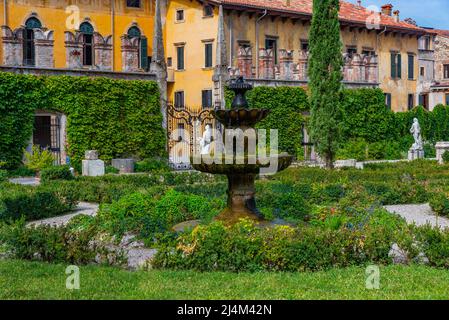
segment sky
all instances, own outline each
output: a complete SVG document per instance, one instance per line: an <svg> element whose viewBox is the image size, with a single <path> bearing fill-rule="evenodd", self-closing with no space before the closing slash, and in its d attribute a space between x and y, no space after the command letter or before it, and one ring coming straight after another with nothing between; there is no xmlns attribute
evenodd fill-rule
<svg viewBox="0 0 449 320"><path fill-rule="evenodd" d="M417 24L422 27L431 27L437 29L444 29L449 30L449 20L447 16L449 12L449 0L362 0L362 6L367 7L373 5L378 7L379 9L382 5L390 3L394 6L393 10L399 10L400 14L401 20L410 17L417 21ZM345 0L349 2L357 3L357 0Z"/></svg>

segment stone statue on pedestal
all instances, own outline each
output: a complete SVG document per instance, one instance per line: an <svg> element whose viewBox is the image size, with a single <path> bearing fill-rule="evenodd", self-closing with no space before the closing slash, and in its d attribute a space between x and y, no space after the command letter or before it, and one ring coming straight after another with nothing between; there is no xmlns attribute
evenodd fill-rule
<svg viewBox="0 0 449 320"><path fill-rule="evenodd" d="M211 144L213 140L212 131L211 125L207 124L201 140L200 141L200 146L201 150L200 154L203 155L209 154L211 150L210 149Z"/></svg>
<svg viewBox="0 0 449 320"><path fill-rule="evenodd" d="M414 144L412 146L409 151L408 158L410 160L423 159L424 157L424 153L423 142L421 133L421 129L417 118L414 118L413 121L412 128L411 126L410 132L413 136L414 140Z"/></svg>

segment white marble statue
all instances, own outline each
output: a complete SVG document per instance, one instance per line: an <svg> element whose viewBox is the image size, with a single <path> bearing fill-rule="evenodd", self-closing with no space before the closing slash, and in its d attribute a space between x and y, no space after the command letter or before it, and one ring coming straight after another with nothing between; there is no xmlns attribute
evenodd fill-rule
<svg viewBox="0 0 449 320"><path fill-rule="evenodd" d="M211 125L207 124L205 128L205 130L202 137L200 141L200 146L201 150L200 154L202 155L209 154L210 152L210 147L213 140L212 131Z"/></svg>
<svg viewBox="0 0 449 320"><path fill-rule="evenodd" d="M411 126L410 133L413 135L414 139L414 143L412 147L412 149L417 150L423 150L423 143L421 134L421 130L418 119L416 118L414 118L412 128Z"/></svg>

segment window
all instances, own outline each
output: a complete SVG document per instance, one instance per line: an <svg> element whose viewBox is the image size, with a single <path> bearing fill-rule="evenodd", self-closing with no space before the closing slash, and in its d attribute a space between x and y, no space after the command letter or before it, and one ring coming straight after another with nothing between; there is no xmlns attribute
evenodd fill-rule
<svg viewBox="0 0 449 320"><path fill-rule="evenodd" d="M93 37L94 29L91 24L87 22L83 22L80 26L80 32L82 33L83 45L83 65L86 66L93 66L94 64L94 48Z"/></svg>
<svg viewBox="0 0 449 320"><path fill-rule="evenodd" d="M172 67L172 57L168 57L167 60L167 67Z"/></svg>
<svg viewBox="0 0 449 320"><path fill-rule="evenodd" d="M430 36L425 36L419 40L421 44L420 49L425 50L431 50L431 40Z"/></svg>
<svg viewBox="0 0 449 320"><path fill-rule="evenodd" d="M385 100L386 106L389 107L387 108L391 110L392 102L392 95L389 93L385 93Z"/></svg>
<svg viewBox="0 0 449 320"><path fill-rule="evenodd" d="M400 53L392 52L391 55L391 78L396 79L401 79L402 75L402 62L401 55Z"/></svg>
<svg viewBox="0 0 449 320"><path fill-rule="evenodd" d="M181 22L184 21L184 11L183 9L180 9L176 10L176 20L177 22Z"/></svg>
<svg viewBox="0 0 449 320"><path fill-rule="evenodd" d="M428 110L429 102L429 98L428 94L421 94L419 97L419 105L423 106L426 110Z"/></svg>
<svg viewBox="0 0 449 320"><path fill-rule="evenodd" d="M27 66L35 66L35 46L34 29L41 28L42 26L40 21L36 17L32 17L27 20L25 24L25 28L23 32L23 39L24 43L23 48L23 64Z"/></svg>
<svg viewBox="0 0 449 320"><path fill-rule="evenodd" d="M302 52L303 51L308 52L309 50L309 45L308 40L301 40L300 44Z"/></svg>
<svg viewBox="0 0 449 320"><path fill-rule="evenodd" d="M135 26L132 26L132 27L128 29L127 35L131 38L138 38L138 48L139 46L138 54L139 68L141 68L147 70L149 65L148 49L148 45L147 38L142 36L141 32L139 28Z"/></svg>
<svg viewBox="0 0 449 320"><path fill-rule="evenodd" d="M205 68L209 68L212 67L212 43L205 43Z"/></svg>
<svg viewBox="0 0 449 320"><path fill-rule="evenodd" d="M214 13L213 8L211 5L205 5L203 8L203 16L206 17L212 17Z"/></svg>
<svg viewBox="0 0 449 320"><path fill-rule="evenodd" d="M202 107L205 108L212 108L212 90L208 89L206 90L202 90Z"/></svg>
<svg viewBox="0 0 449 320"><path fill-rule="evenodd" d="M445 97L445 102L448 107L449 105L449 94L446 94Z"/></svg>
<svg viewBox="0 0 449 320"><path fill-rule="evenodd" d="M357 54L357 47L350 46L350 48L348 45L347 50L347 54L351 57L356 54Z"/></svg>
<svg viewBox="0 0 449 320"><path fill-rule="evenodd" d="M420 67L420 76L424 77L425 75L425 67Z"/></svg>
<svg viewBox="0 0 449 320"><path fill-rule="evenodd" d="M374 49L363 49L362 51L362 55L367 56L374 56L376 55Z"/></svg>
<svg viewBox="0 0 449 320"><path fill-rule="evenodd" d="M414 59L415 59L414 55L410 54L408 56L408 78L409 80L413 80L414 78L414 70L415 66Z"/></svg>
<svg viewBox="0 0 449 320"><path fill-rule="evenodd" d="M276 64L278 63L277 54L277 38L267 37L265 41L265 47L266 49L270 49L273 51L274 57L274 63Z"/></svg>
<svg viewBox="0 0 449 320"><path fill-rule="evenodd" d="M443 77L444 75L444 79L449 79L449 64L447 64L443 66L444 73Z"/></svg>
<svg viewBox="0 0 449 320"><path fill-rule="evenodd" d="M139 8L141 7L141 3L140 0L126 0L126 6L128 7L135 8Z"/></svg>
<svg viewBox="0 0 449 320"><path fill-rule="evenodd" d="M414 108L414 107L415 101L414 103L415 98L414 94L409 94L408 97L408 110L410 110Z"/></svg>
<svg viewBox="0 0 449 320"><path fill-rule="evenodd" d="M184 102L184 92L182 91L179 91L175 92L175 97L174 95L175 100L174 104L175 108L183 108L185 107Z"/></svg>
<svg viewBox="0 0 449 320"><path fill-rule="evenodd" d="M178 46L176 47L177 55L177 70L184 70L185 67L184 62L184 46Z"/></svg>

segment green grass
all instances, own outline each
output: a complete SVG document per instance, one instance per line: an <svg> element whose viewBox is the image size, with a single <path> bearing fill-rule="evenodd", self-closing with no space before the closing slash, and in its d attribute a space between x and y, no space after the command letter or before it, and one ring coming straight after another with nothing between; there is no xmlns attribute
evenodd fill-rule
<svg viewBox="0 0 449 320"><path fill-rule="evenodd" d="M268 299L442 299L449 299L449 271L419 266L406 267L400 266L381 267L380 290L369 290L365 288L365 269L358 267L343 269L334 269L325 272L309 273L259 273L249 274L180 272L181 271L147 271L131 272L110 267L88 266L80 267L80 290L68 290L65 286L66 277L64 265L60 265L12 260L1 260L0 265L0 299Z"/></svg>

